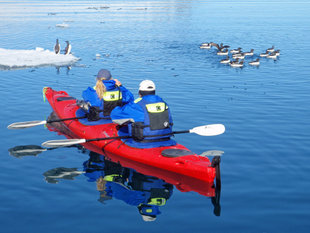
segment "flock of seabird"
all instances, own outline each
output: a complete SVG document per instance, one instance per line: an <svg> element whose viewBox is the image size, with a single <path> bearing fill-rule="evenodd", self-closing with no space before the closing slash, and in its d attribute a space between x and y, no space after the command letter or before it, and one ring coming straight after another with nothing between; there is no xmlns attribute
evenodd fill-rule
<svg viewBox="0 0 310 233"><path fill-rule="evenodd" d="M233 49L229 51L230 46L228 45L223 45L223 43L219 44L212 42L208 43L202 43L200 46L201 49L210 49L214 46L217 50L217 55L220 56L227 56L219 62L222 64L228 64L232 67L240 67L240 68L244 66L244 61L245 57L251 57L255 56L257 57L258 56L254 54L254 49L252 49L248 52L242 52L242 48ZM280 54L280 50L275 50L274 45L270 48L266 49L266 52L262 53L259 54L259 57L264 57L276 60L277 58ZM250 65L253 66L259 66L260 64L260 58L258 58L247 63Z"/></svg>
<svg viewBox="0 0 310 233"><path fill-rule="evenodd" d="M72 46L71 45L68 40L67 42L66 40L66 44L67 44L64 51L64 55L66 55L70 54ZM54 51L56 54L60 54L61 49L60 48L59 40L57 38L56 40L56 45L54 47Z"/></svg>

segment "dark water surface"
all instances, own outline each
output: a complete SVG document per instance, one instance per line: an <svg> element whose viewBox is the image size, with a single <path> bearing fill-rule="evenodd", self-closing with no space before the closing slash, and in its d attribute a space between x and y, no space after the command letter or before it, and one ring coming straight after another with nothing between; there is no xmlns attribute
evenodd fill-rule
<svg viewBox="0 0 310 233"><path fill-rule="evenodd" d="M0 1L0 47L7 49L33 49L37 46L52 50L57 37L64 49L66 39L72 43L72 53L82 59L69 69L62 67L58 68L51 66L0 71L1 109L0 218L0 232L189 232L309 232L310 204L310 167L309 158L310 140L309 75L310 3L306 1L238 1L72 1ZM47 119L51 111L50 105L42 101L42 88L47 85L57 90L64 90L79 98L86 87L94 84L94 77L100 68L106 68L136 95L139 82L145 79L152 79L156 83L158 92L169 104L173 114L175 130L182 130L205 124L222 123L226 126L225 134L214 137L203 137L191 134L177 135L176 140L198 154L208 150L224 150L221 166L222 181L221 204L221 216L215 216L210 198L195 192L182 192L175 188L166 205L160 207L161 213L154 222L144 222L136 207L116 198L101 203L98 199L100 195L95 182L91 182L85 174L77 174L73 180L62 179L56 184L45 182L43 173L56 168L74 168L83 172L83 163L89 159L88 153L83 153L76 148L65 148L45 151L37 155L18 158L9 155L8 149L21 145L40 145L42 141L65 138L40 126L23 130L9 130L5 127L13 122ZM242 69L235 69L219 63L221 58L216 55L215 49L205 50L198 48L201 43L210 41L227 44L233 48L242 47L245 52L253 48L256 56L273 45L282 51L278 60L262 59L259 68L248 66L249 57ZM68 24L66 28L56 27L56 24Z"/></svg>

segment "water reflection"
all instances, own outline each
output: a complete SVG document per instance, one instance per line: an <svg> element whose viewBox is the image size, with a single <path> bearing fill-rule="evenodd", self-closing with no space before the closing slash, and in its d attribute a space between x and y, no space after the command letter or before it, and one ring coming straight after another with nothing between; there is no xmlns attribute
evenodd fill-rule
<svg viewBox="0 0 310 233"><path fill-rule="evenodd" d="M77 168L72 168L60 167L49 170L43 173L46 183L56 184L62 180L74 180L75 177L82 175L86 176L88 182L96 182L96 187L99 194L98 201L104 204L112 199L120 200L129 205L137 207L137 209L144 221L154 221L161 212L163 207L167 204L168 200L172 196L174 187L183 192L194 191L211 198L211 202L214 208L213 212L216 216L220 216L220 189L215 189L214 184L187 177L185 177L168 172L157 170L159 178L155 176L146 175L131 168L125 167L118 163L112 161L108 157L86 149L82 145L77 145L76 148L81 152L89 155L89 159L84 162L82 171ZM53 150L58 148L47 149L34 145L28 145L26 146L17 146L9 149L10 155L19 158L27 156L37 156L41 153L47 150Z"/></svg>
<svg viewBox="0 0 310 233"><path fill-rule="evenodd" d="M83 163L85 176L87 176L89 182L96 182L99 193L99 201L103 203L113 198L120 200L129 205L136 206L143 219L143 220L152 221L160 214L160 207L166 205L167 201L171 196L173 192L173 185L167 183L163 180L151 176L147 176L137 172L133 169L126 168L117 163L110 161L103 156L94 152L89 152L89 160Z"/></svg>
<svg viewBox="0 0 310 233"><path fill-rule="evenodd" d="M45 180L49 183L58 183L60 179L72 180L78 175L83 174L88 178L88 182L96 182L97 191L99 192L99 202L104 203L114 198L122 201L129 205L136 206L144 221L154 221L160 213L160 207L166 205L167 201L171 196L173 192L173 185L167 183L163 180L151 176L147 176L137 172L133 169L123 167L119 164L109 160L104 156L91 151L89 153L89 159L83 163L83 171L78 171L77 168L67 168L61 167L49 170L44 173Z"/></svg>
<svg viewBox="0 0 310 233"><path fill-rule="evenodd" d="M56 66L56 74L59 75L60 73L61 68L65 68L66 70L66 72L67 76L72 68L72 66Z"/></svg>

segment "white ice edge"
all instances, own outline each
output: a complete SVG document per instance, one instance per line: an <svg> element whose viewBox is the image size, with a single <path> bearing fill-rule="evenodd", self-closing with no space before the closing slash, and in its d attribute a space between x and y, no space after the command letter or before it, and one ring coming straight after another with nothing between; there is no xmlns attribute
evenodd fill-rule
<svg viewBox="0 0 310 233"><path fill-rule="evenodd" d="M29 67L33 67L50 65L54 66L61 65L69 65L75 63L80 59L70 54L66 55L62 54L56 54L52 51L38 47L32 50L24 50L8 49L0 48L0 66L11 68Z"/></svg>

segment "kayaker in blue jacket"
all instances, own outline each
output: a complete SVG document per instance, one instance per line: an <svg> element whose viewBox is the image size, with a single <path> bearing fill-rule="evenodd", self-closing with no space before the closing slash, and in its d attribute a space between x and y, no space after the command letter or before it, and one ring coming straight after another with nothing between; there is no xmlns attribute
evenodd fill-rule
<svg viewBox="0 0 310 233"><path fill-rule="evenodd" d="M119 134L120 136L125 135L129 135L133 137L126 140L125 143L133 147L148 148L163 146L175 145L176 143L174 140L170 139L172 131L173 120L167 103L162 98L155 94L155 84L150 80L143 80L139 86L139 94L140 98L123 106L119 106L113 109L111 113L111 119L116 123L122 125L128 125L128 127L121 127Z"/></svg>
<svg viewBox="0 0 310 233"><path fill-rule="evenodd" d="M83 90L82 96L84 100L84 104L79 104L82 108L88 112L88 118L92 121L99 120L99 112L103 112L103 116L108 119L112 110L117 106L121 106L130 102L134 100L132 93L123 86L122 86L121 82L116 79L112 79L111 72L105 69L102 69L98 72L96 80L96 84L93 88L89 86L84 92ZM85 101L87 104L85 105Z"/></svg>

